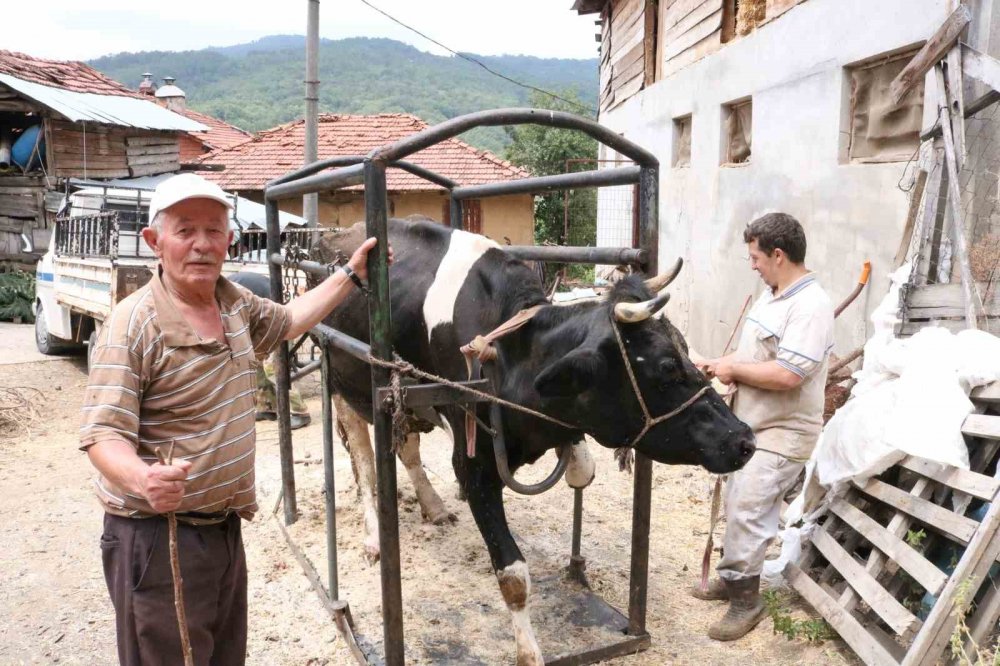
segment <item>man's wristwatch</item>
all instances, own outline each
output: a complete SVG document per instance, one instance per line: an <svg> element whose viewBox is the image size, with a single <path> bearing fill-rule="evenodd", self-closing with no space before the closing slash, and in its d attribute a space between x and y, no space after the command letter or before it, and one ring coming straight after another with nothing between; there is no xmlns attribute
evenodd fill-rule
<svg viewBox="0 0 1000 666"><path fill-rule="evenodd" d="M355 285L355 286L363 291L367 291L365 286L359 277L353 269L347 264L343 264L340 268L348 277Z"/></svg>

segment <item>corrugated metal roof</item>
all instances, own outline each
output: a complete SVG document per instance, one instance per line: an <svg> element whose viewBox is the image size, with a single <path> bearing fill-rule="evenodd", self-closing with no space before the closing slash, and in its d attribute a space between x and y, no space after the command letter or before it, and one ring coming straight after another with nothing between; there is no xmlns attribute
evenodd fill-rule
<svg viewBox="0 0 1000 666"><path fill-rule="evenodd" d="M151 101L133 97L77 92L26 81L8 74L0 74L0 82L33 101L58 113L73 122L85 121L150 130L207 131L208 127L164 108Z"/></svg>

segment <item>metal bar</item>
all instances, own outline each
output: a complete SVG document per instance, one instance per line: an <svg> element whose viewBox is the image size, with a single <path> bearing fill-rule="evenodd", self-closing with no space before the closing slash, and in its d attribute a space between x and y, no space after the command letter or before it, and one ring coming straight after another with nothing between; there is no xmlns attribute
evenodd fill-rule
<svg viewBox="0 0 1000 666"><path fill-rule="evenodd" d="M452 197L458 199L476 199L494 196L524 193L536 193L573 188L584 188L623 185L637 183L640 177L641 167L630 166L615 168L535 177L474 186L458 187L452 191Z"/></svg>
<svg viewBox="0 0 1000 666"><path fill-rule="evenodd" d="M336 498L335 489L332 403L329 380L329 358L327 349L323 349L320 361L321 367L323 435L324 488L326 511L328 576L330 595L332 599L339 599L339 587L337 557L336 515Z"/></svg>
<svg viewBox="0 0 1000 666"><path fill-rule="evenodd" d="M452 180L423 167L408 161L399 160L388 164L389 168L397 168L422 178L430 182L441 186L449 190L455 189L459 185Z"/></svg>
<svg viewBox="0 0 1000 666"><path fill-rule="evenodd" d="M522 260L541 261L559 263L624 264L646 265L649 261L649 252L643 249L627 248L581 247L547 246L501 246L502 250L514 257Z"/></svg>
<svg viewBox="0 0 1000 666"><path fill-rule="evenodd" d="M461 390L445 384L432 383L409 386L405 386L401 389L404 406L410 408L462 403L484 402L484 399L471 395ZM479 391L489 392L491 388L488 380L473 380L460 384ZM392 392L390 388L380 388L377 393L377 405L383 405L386 397L390 396Z"/></svg>
<svg viewBox="0 0 1000 666"><path fill-rule="evenodd" d="M651 499L652 461L636 450L635 454L632 520L632 540L629 595L629 635L646 634L646 627ZM642 248L648 252L647 263L642 267L647 274L655 274L658 268L658 168L643 168L638 187L639 241Z"/></svg>
<svg viewBox="0 0 1000 666"><path fill-rule="evenodd" d="M373 410L375 443L379 523L380 562L384 648L386 666L401 666L405 663L400 566L396 466L391 433L391 415L381 410ZM368 275L370 288L369 315L372 356L382 360L392 360L391 323L387 252L388 243L387 214L388 209L385 164L368 158L363 165L365 191L366 235L378 238L378 245L368 254ZM389 372L384 368L372 365L372 399L376 401L378 389L389 384Z"/></svg>
<svg viewBox="0 0 1000 666"><path fill-rule="evenodd" d="M314 163L318 157L318 104L319 86L318 59L319 37L319 19L320 7L319 0L308 0L307 11L306 58L305 77L305 131L304 164ZM303 196L303 213L308 227L316 227L318 223L318 194L310 193Z"/></svg>
<svg viewBox="0 0 1000 666"><path fill-rule="evenodd" d="M288 356L288 343L282 340L275 354L276 409L278 418L278 435L284 502L284 516L286 525L296 522L297 514L290 418L289 395L290 382ZM276 201L267 201L265 205L268 249L272 253L278 253L280 249L280 233L278 221L278 210ZM278 303L283 303L281 267L272 263L269 267L270 275L271 299Z"/></svg>
<svg viewBox="0 0 1000 666"><path fill-rule="evenodd" d="M265 199L269 201L285 199L304 195L310 193L326 191L361 184L363 180L363 164L356 164L351 166L341 167L329 173L318 174L268 187L265 191Z"/></svg>
<svg viewBox="0 0 1000 666"><path fill-rule="evenodd" d="M454 197L454 193L452 190L452 195L449 202L450 220L450 228L460 230L463 228L464 206L462 201Z"/></svg>
<svg viewBox="0 0 1000 666"><path fill-rule="evenodd" d="M310 332L320 340L322 347L331 346L348 353L358 359L367 363L371 354L371 347L367 344L342 332L332 328L324 324L317 324Z"/></svg>
<svg viewBox="0 0 1000 666"><path fill-rule="evenodd" d="M648 578L649 541L650 527L652 460L636 451L634 465L634 477L632 527L632 545L629 593L628 634L633 635L641 635L646 633L646 622Z"/></svg>
<svg viewBox="0 0 1000 666"><path fill-rule="evenodd" d="M319 369L321 364L319 360L315 360L310 362L290 375L290 382L293 383Z"/></svg>
<svg viewBox="0 0 1000 666"><path fill-rule="evenodd" d="M581 551L582 531L582 510L583 488L574 488L573 526L571 554L574 557L579 557Z"/></svg>
<svg viewBox="0 0 1000 666"><path fill-rule="evenodd" d="M508 108L471 113L448 120L372 152L370 158L388 162L402 159L423 149L476 127L524 124L535 124L560 128L580 130L642 166L658 167L658 159L650 152L593 120L565 112L526 108Z"/></svg>
<svg viewBox="0 0 1000 666"><path fill-rule="evenodd" d="M270 181L265 185L265 189L276 185L293 181L321 172L329 168L350 166L362 163L366 157L362 155L334 157L316 161ZM401 169L450 190L458 185L452 180L423 167L408 161L399 160L388 164L388 167Z"/></svg>

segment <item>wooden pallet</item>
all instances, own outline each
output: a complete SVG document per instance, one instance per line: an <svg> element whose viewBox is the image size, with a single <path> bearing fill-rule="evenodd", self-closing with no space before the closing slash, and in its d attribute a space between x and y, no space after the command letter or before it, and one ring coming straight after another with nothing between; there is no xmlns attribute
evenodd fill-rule
<svg viewBox="0 0 1000 666"><path fill-rule="evenodd" d="M976 411L965 420L962 430L970 449L971 471L945 466L912 456L863 485L856 484L845 496L831 503L826 521L818 527L798 563L790 563L784 573L794 589L822 615L866 664L924 666L939 662L954 630L956 603L968 604L976 590L976 607L967 618L971 640L981 645L1000 620L1000 591L985 578L1000 554L1000 502L996 502L1000 479L992 477L1000 450L1000 382L973 392ZM961 493L972 498L971 508L991 503L981 521L952 511L952 498ZM950 574L942 570L929 558L954 543L961 555ZM923 620L912 603L914 589L929 592L937 598ZM926 535L918 545L912 537L921 529Z"/></svg>

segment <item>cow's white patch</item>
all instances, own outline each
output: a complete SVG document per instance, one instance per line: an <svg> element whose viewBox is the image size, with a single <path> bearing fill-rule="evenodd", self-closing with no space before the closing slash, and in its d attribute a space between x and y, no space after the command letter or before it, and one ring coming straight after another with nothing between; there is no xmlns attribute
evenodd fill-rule
<svg viewBox="0 0 1000 666"><path fill-rule="evenodd" d="M424 302L423 311L429 339L436 326L453 322L455 304L459 292L473 264L489 249L499 247L497 243L479 235L457 230L451 234L448 249L435 274L435 278L428 291Z"/></svg>
<svg viewBox="0 0 1000 666"><path fill-rule="evenodd" d="M595 479L596 464L585 441L571 446L571 452L565 475L565 479L568 485L573 488L585 488Z"/></svg>
<svg viewBox="0 0 1000 666"><path fill-rule="evenodd" d="M544 666L544 660L532 627L529 612L529 604L531 589L531 584L528 566L525 561L517 561L502 570L498 575L499 579L513 578L523 581L525 593L525 604L519 608L511 608L517 655L516 660L517 666Z"/></svg>

